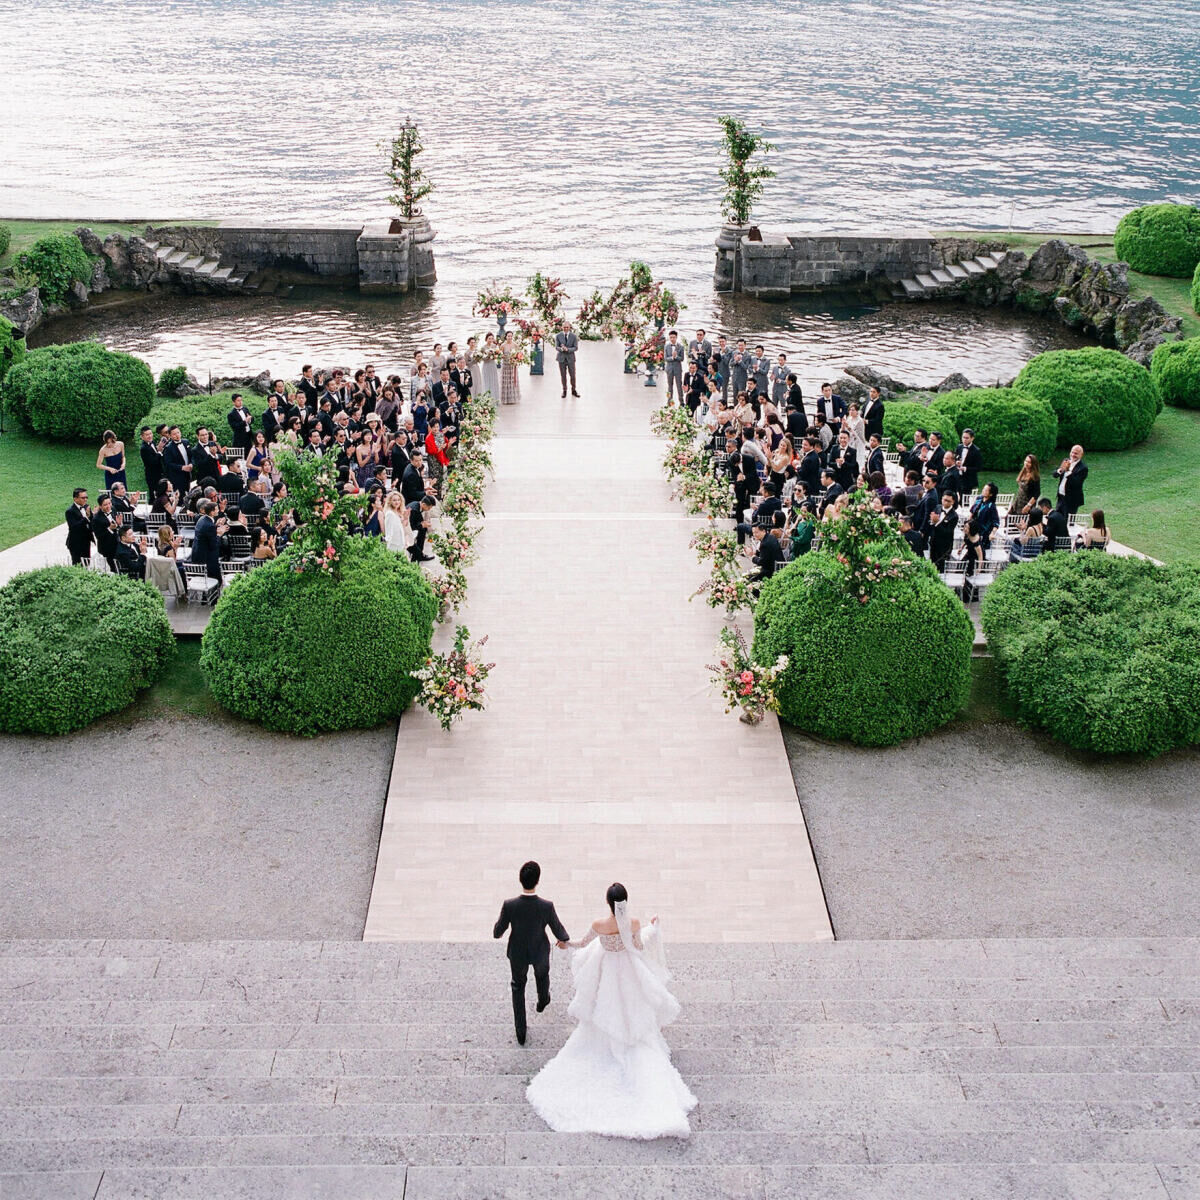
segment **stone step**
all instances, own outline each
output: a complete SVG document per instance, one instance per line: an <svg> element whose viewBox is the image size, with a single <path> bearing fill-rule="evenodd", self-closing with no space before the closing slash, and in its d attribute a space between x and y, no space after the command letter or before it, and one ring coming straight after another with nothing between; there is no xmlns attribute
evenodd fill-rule
<svg viewBox="0 0 1200 1200"><path fill-rule="evenodd" d="M997 256L981 254L977 256L977 261L987 270L994 270L999 264L999 260L1003 255Z"/></svg>
<svg viewBox="0 0 1200 1200"><path fill-rule="evenodd" d="M194 271L194 274L206 278L213 278L220 265L218 260L210 259L205 258Z"/></svg>
<svg viewBox="0 0 1200 1200"><path fill-rule="evenodd" d="M177 249L171 249L165 254L160 254L162 261L166 264L172 266L178 266L184 262L188 257L187 252Z"/></svg>
<svg viewBox="0 0 1200 1200"><path fill-rule="evenodd" d="M962 280L969 277L966 269L959 264L955 263L947 263L944 270L955 280Z"/></svg>
<svg viewBox="0 0 1200 1200"><path fill-rule="evenodd" d="M212 273L212 278L217 281L226 282L230 280L233 274L233 267L222 267L218 266Z"/></svg>
<svg viewBox="0 0 1200 1200"><path fill-rule="evenodd" d="M947 271L941 268L932 268L929 273L938 284L946 285L953 282L953 276Z"/></svg>
<svg viewBox="0 0 1200 1200"><path fill-rule="evenodd" d="M204 260L203 256L195 255L187 257L176 265L181 272L193 272L203 264Z"/></svg>
<svg viewBox="0 0 1200 1200"><path fill-rule="evenodd" d="M926 289L915 279L902 279L900 284L904 295L912 297L919 297L925 295Z"/></svg>
<svg viewBox="0 0 1200 1200"><path fill-rule="evenodd" d="M926 289L936 289L938 285L938 281L934 278L932 274L918 273L916 276L916 282Z"/></svg>
<svg viewBox="0 0 1200 1200"><path fill-rule="evenodd" d="M160 244L156 241L147 241L145 244L148 249L155 252L158 251Z"/></svg>
<svg viewBox="0 0 1200 1200"><path fill-rule="evenodd" d="M975 277L985 274L987 269L976 259L964 260L958 264L966 272L968 276Z"/></svg>

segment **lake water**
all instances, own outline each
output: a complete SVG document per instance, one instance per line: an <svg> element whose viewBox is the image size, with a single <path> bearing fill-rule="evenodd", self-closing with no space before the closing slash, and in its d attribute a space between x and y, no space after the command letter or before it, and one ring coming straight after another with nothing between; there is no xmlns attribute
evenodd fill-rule
<svg viewBox="0 0 1200 1200"><path fill-rule="evenodd" d="M408 115L420 123L437 192L425 204L435 226L439 282L427 317L444 337L464 333L474 292L492 278L519 284L537 268L560 276L576 300L643 257L690 305L683 322L714 327L731 315L711 290L712 240L718 226L719 113L739 114L778 145L777 171L755 216L766 228L865 229L999 227L1103 229L1138 201L1196 198L1200 140L1195 88L1200 46L1200 3L1150 0L1108 5L1032 0L859 0L853 3L688 2L495 3L425 0L398 5L360 0L41 0L36 4L1 1L0 24L7 34L0 211L10 216L360 218L386 211L380 142ZM946 347L946 329L916 339L911 316L882 319L908 330L850 356L917 354L925 374L945 374L954 355L984 352L970 328ZM823 323L799 320L791 309L737 314L741 329L822 337ZM157 343L169 359L189 348L220 370L233 366L215 335L197 346L182 335L174 346ZM293 319L267 320L263 306L247 309L267 352ZM856 333L881 333L879 318L860 312ZM1000 330L997 365L1010 357L1010 332ZM402 326L416 311L400 304L392 316ZM357 321L336 304L329 321Z"/></svg>

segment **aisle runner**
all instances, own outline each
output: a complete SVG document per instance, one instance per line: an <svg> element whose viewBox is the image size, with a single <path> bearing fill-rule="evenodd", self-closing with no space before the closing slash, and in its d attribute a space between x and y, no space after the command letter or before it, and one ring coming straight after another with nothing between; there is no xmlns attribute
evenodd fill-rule
<svg viewBox="0 0 1200 1200"><path fill-rule="evenodd" d="M607 884L625 882L635 913L660 914L670 937L688 941L799 941L831 938L828 915L776 720L751 730L726 713L707 683L722 615L687 599L704 574L687 542L697 523L672 499L659 467L662 445L648 433L648 414L663 396L622 373L618 348L586 345L580 354L580 400L560 400L556 374L523 381L523 404L501 410L493 452L497 470L485 493L487 516L463 620L474 636L488 634L490 706L444 734L424 712L410 712L401 720L365 939L473 940L488 939L501 899L517 891L516 870L526 858L543 864L542 893L554 899L572 935L600 913Z"/></svg>

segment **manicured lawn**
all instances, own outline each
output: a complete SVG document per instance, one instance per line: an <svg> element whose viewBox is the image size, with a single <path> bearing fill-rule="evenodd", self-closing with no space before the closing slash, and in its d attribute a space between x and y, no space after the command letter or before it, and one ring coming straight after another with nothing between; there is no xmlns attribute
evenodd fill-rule
<svg viewBox="0 0 1200 1200"><path fill-rule="evenodd" d="M20 253L29 249L37 239L51 233L73 233L76 228L83 226L90 228L102 240L112 233L119 233L126 237L134 234L141 236L147 224L173 224L184 223L179 220L156 220L150 219L120 223L90 221L86 219L59 221L33 220L20 220L0 217L0 224L8 227L11 232L11 243L7 254L0 258L0 269L9 266ZM188 220L186 224L201 225L211 224L215 222Z"/></svg>

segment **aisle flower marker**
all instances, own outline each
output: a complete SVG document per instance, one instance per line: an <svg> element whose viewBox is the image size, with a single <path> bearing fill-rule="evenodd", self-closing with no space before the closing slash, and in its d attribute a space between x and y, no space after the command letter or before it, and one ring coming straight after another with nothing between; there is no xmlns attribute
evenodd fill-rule
<svg viewBox="0 0 1200 1200"><path fill-rule="evenodd" d="M712 684L721 695L726 705L726 713L740 707L743 711L740 719L745 723L753 725L760 723L768 711L778 712L776 682L788 665L788 657L782 654L772 666L763 666L752 660L744 635L739 630L726 627L721 630L717 663L707 665L712 675Z"/></svg>
<svg viewBox="0 0 1200 1200"><path fill-rule="evenodd" d="M445 731L468 710L482 711L485 706L485 681L496 664L483 661L481 652L487 636L474 642L469 641L469 630L463 625L456 629L454 648L447 653L431 655L424 667L412 673L422 686L417 699L439 722Z"/></svg>

